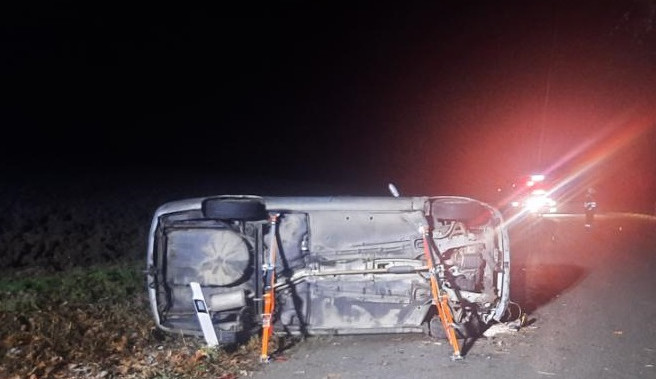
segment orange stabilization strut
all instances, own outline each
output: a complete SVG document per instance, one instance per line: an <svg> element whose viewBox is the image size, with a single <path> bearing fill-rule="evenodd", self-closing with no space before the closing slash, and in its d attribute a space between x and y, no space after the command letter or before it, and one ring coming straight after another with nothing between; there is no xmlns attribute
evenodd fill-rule
<svg viewBox="0 0 656 379"><path fill-rule="evenodd" d="M462 358L458 341L455 332L452 313L448 303L448 295L442 291L441 291L437 276L436 268L433 261L431 246L429 240L431 237L431 230L427 227L422 227L423 241L423 247L424 253L429 269L429 274L433 303L436 307L438 311L439 317L448 339L454 351L453 358L458 359Z"/></svg>
<svg viewBox="0 0 656 379"><path fill-rule="evenodd" d="M269 257L268 261L264 267L266 270L265 286L263 295L264 305L262 316L262 341L260 362L268 362L269 358L268 351L269 339L273 332L272 316L275 306L275 267L278 245L277 233L278 213L270 216L271 229L270 230L270 242ZM267 284L266 279L269 279Z"/></svg>

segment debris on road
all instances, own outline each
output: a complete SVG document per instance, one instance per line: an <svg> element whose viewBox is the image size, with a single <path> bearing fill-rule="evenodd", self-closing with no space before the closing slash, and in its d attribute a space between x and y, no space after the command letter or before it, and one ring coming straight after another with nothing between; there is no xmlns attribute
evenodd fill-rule
<svg viewBox="0 0 656 379"><path fill-rule="evenodd" d="M484 332L483 335L488 338L491 338L496 336L500 334L507 334L516 333L518 329L509 326L509 323L499 323L493 325Z"/></svg>

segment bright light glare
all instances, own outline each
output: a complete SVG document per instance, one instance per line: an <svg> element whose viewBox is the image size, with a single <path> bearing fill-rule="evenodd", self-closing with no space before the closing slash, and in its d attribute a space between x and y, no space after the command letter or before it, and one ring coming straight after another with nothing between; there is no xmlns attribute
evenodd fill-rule
<svg viewBox="0 0 656 379"><path fill-rule="evenodd" d="M551 165L547 172L548 173L568 165L574 166L571 172L548 190L549 195L569 186L579 178L584 176L595 167L611 159L653 127L656 119L656 109L650 103L648 108L636 107L614 117L609 124L602 128L596 133L579 145L572 149ZM522 218L525 212L519 212L504 221L504 225L512 225ZM556 212L556 202L552 200L553 206L551 212ZM523 210L528 211L526 205Z"/></svg>
<svg viewBox="0 0 656 379"><path fill-rule="evenodd" d="M536 195L538 196L532 196L526 199L525 205L526 209L530 212L535 213L545 210L549 212L556 212L556 201L546 196ZM547 192L543 191L533 191L536 192L540 192L543 194Z"/></svg>

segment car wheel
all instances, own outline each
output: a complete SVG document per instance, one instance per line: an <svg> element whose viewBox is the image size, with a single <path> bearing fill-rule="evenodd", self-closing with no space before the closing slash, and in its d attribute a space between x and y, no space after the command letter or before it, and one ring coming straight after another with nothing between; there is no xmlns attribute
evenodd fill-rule
<svg viewBox="0 0 656 379"><path fill-rule="evenodd" d="M443 326L440 319L437 315L430 319L427 323L428 327L428 333L430 337L437 339L447 339L447 336Z"/></svg>
<svg viewBox="0 0 656 379"><path fill-rule="evenodd" d="M481 326L478 317L472 317L467 320L469 321L462 320L463 314L460 312L456 312L452 315L454 316L455 331L457 338L470 338L480 336L481 332ZM424 322L422 326L423 328L424 334L435 339L448 339L446 333L439 317L437 314L433 314L428 320Z"/></svg>
<svg viewBox="0 0 656 379"><path fill-rule="evenodd" d="M202 209L204 216L209 218L226 219L236 219L248 221L261 220L268 218L264 203L262 201L255 199L210 199L203 202Z"/></svg>

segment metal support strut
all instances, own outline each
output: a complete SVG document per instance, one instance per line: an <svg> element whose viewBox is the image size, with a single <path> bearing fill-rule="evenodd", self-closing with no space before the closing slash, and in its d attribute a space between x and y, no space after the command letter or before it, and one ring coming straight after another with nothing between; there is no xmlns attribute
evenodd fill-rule
<svg viewBox="0 0 656 379"><path fill-rule="evenodd" d="M269 359L268 351L269 339L273 332L272 313L273 315L275 304L275 267L277 256L278 242L277 233L277 229L279 214L272 214L269 219L271 227L269 233L270 239L269 256L267 261L263 266L265 287L263 297L264 303L264 307L262 315L262 341L260 362L267 363Z"/></svg>
<svg viewBox="0 0 656 379"><path fill-rule="evenodd" d="M441 289L441 285L433 259L432 246L429 242L432 238L430 229L427 225L421 228L423 239L423 247L424 253L429 270L429 274L433 303L436 307L443 327L449 342L453 348L454 352L452 357L455 361L462 359L460 348L456 337L452 313L448 303L448 295Z"/></svg>

